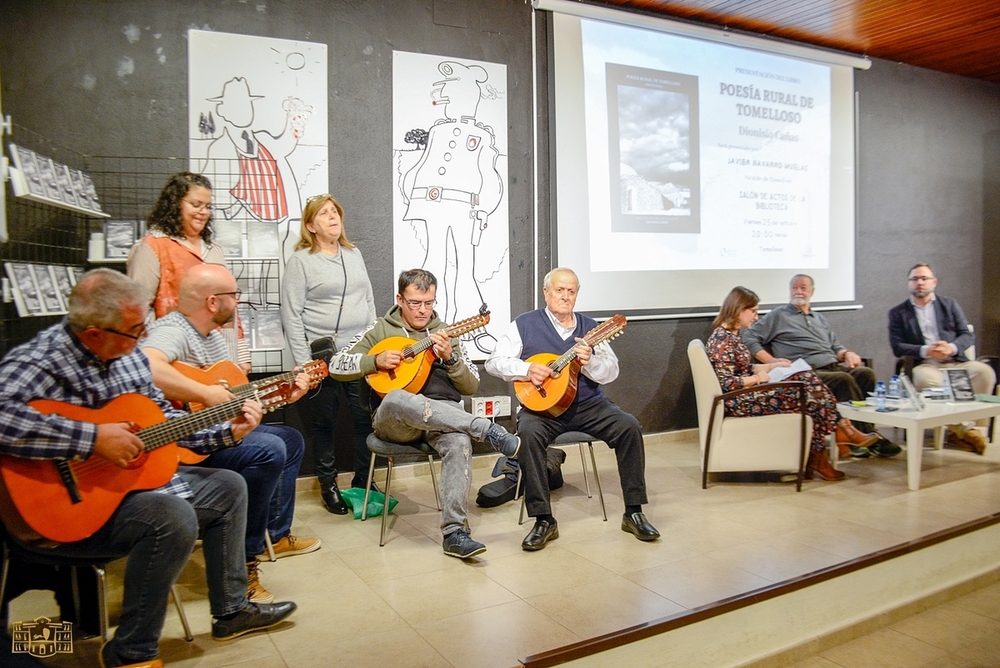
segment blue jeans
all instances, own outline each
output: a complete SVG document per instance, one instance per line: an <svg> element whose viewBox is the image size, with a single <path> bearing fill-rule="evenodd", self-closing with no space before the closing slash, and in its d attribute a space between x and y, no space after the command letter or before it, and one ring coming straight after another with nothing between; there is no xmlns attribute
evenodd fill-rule
<svg viewBox="0 0 1000 668"><path fill-rule="evenodd" d="M301 462L304 446L301 434L289 427L262 424L244 438L239 445L214 452L203 464L209 467L227 469L238 473L245 479L248 490L248 500L246 516L245 561L250 562L265 551L264 534L273 518L277 525L288 522L285 531L290 529L294 506L295 479ZM280 497L275 505L275 497Z"/></svg>
<svg viewBox="0 0 1000 668"><path fill-rule="evenodd" d="M471 458L471 438L482 441L491 423L483 418L477 418L466 412L460 403L429 399L419 394L415 395L403 390L393 390L387 394L376 412L373 424L376 435L385 440L403 444L423 439L438 452L442 459L440 490L442 508L441 529L444 537L459 529L468 531L467 514L472 469Z"/></svg>
<svg viewBox="0 0 1000 668"><path fill-rule="evenodd" d="M187 562L200 528L205 532L203 545L211 611L216 616L237 612L246 605L246 573L242 550L242 537L245 532L246 485L240 476L229 471L195 467L181 467L177 473L191 486L194 496L191 500L153 491L132 493L126 496L108 522L89 538L50 549L25 548L38 553L106 561L128 556L124 578L124 593L119 626L112 642L114 653L124 662L137 662L156 658L170 589Z"/></svg>
<svg viewBox="0 0 1000 668"><path fill-rule="evenodd" d="M352 451L355 457L347 463L354 471L352 487L365 487L369 460L366 442L367 435L373 432L370 410L359 401L360 383L364 380L338 381L329 377L323 380L318 392L310 396L308 401L312 419L312 436L315 471L320 485L325 489L336 481L337 471L335 457L335 428L340 405L346 404L350 411L352 422Z"/></svg>

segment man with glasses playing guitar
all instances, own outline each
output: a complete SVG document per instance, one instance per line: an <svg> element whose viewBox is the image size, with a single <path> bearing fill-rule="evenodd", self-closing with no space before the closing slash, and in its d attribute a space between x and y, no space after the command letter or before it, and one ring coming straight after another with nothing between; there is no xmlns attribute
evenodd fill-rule
<svg viewBox="0 0 1000 668"><path fill-rule="evenodd" d="M442 457L441 486L443 550L446 555L466 559L486 551L486 547L471 538L466 520L472 471L470 439L484 441L507 456L514 456L520 441L500 426L485 418L472 416L463 409L462 396L475 394L479 384L478 372L459 343L458 336L488 323L488 312L446 328L435 311L437 282L433 274L423 269L411 269L399 275L396 305L359 336L357 342L337 354L330 363L330 375L342 380L351 380L365 375L373 391L373 429L377 437L401 444L424 440Z"/></svg>
<svg viewBox="0 0 1000 668"><path fill-rule="evenodd" d="M229 355L226 343L218 328L232 319L237 307L239 293L235 279L226 267L213 264L201 264L189 268L179 284L179 309L162 317L151 326L149 336L141 345L150 362L154 382L170 401L211 407L233 399L235 390L246 384L245 376L224 385L210 378L200 379L197 371L205 367L231 369L241 376L241 372L227 360ZM254 602L271 603L275 597L260 583L259 556L265 553L265 531L269 533L277 558L309 553L321 548L319 538L298 538L291 533L295 501L295 484L304 450L304 439L296 429L282 425L261 424L244 439L240 447L216 451L203 461L205 466L236 471L246 480L248 491L247 526L245 549L248 578L248 598ZM307 392L310 378L305 374L296 374L288 401L293 403ZM198 459L187 459L182 449L182 462L195 463Z"/></svg>
<svg viewBox="0 0 1000 668"><path fill-rule="evenodd" d="M246 520L246 484L232 471L177 466L177 443L206 453L236 445L260 422L263 407L254 398L223 403L199 419L173 409L153 383L146 357L135 347L144 334L150 295L146 289L117 272L99 268L84 275L71 292L67 319L10 351L0 363L0 509L6 531L28 550L46 554L107 561L127 556L121 617L115 637L101 649L102 666L163 666L156 657L170 589L184 567L201 529L214 639L225 640L276 625L296 610L293 602L257 605L247 601L242 539Z"/></svg>
<svg viewBox="0 0 1000 668"><path fill-rule="evenodd" d="M605 442L615 450L625 506L621 528L643 541L656 540L660 535L644 516L641 506L648 502L644 477L644 443L639 422L603 395L600 386L616 379L619 372L618 360L607 341L620 333L626 324L620 315L600 325L593 319L574 312L580 282L572 270L558 267L544 277L543 292L547 307L519 315L498 342L485 367L490 374L515 383L516 393L523 406L518 415L518 432L523 444L520 462L524 472L526 510L537 522L521 544L525 551L541 551L550 540L558 539L558 525L551 513L545 449L560 434L571 431L585 432Z"/></svg>

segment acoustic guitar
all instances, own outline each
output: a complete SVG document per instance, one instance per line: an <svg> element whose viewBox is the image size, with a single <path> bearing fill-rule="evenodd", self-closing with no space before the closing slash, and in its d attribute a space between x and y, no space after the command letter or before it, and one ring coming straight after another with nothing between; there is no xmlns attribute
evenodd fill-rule
<svg viewBox="0 0 1000 668"><path fill-rule="evenodd" d="M286 404L295 379L299 372L309 374L309 388L315 388L328 374L327 362L320 360L313 360L302 365L301 371L295 371L274 375L251 383L248 378L236 364L228 360L223 360L205 368L200 368L178 361L173 362L170 366L189 379L204 385L220 384L225 387L237 398L247 398L261 395L267 399L265 413L273 411ZM204 461L209 455L199 454L180 446L178 453L181 464L192 465ZM196 402L190 402L189 406L192 411L199 411L205 408L203 404Z"/></svg>
<svg viewBox="0 0 1000 668"><path fill-rule="evenodd" d="M558 417L571 405L576 396L578 383L578 376L581 366L577 359L576 345L563 354L541 353L532 356L525 361L549 366L555 373L538 386L530 381L514 381L515 395L522 405L531 411L545 413L553 417ZM583 341L591 348L617 337L622 333L627 325L627 319L619 313L584 334Z"/></svg>
<svg viewBox="0 0 1000 668"><path fill-rule="evenodd" d="M26 544L74 542L89 537L105 524L129 492L159 488L169 481L178 468L177 440L241 415L244 398L238 398L198 412L168 420L154 401L139 394L123 394L97 410L44 398L27 404L44 415L58 415L69 419L97 424L129 422L140 428L136 433L143 443L143 452L124 469L103 458L94 456L87 460L47 460L0 456L0 515L9 532Z"/></svg>
<svg viewBox="0 0 1000 668"><path fill-rule="evenodd" d="M372 347L367 354L375 356L386 350L400 350L403 355L403 360L395 369L381 370L366 376L369 385L381 398L394 389L404 389L412 393L418 392L425 384L436 356L431 348L435 344L429 336L419 341L405 337L387 337ZM477 316L463 320L448 327L443 331L449 339L458 337L487 325L491 319L485 303Z"/></svg>

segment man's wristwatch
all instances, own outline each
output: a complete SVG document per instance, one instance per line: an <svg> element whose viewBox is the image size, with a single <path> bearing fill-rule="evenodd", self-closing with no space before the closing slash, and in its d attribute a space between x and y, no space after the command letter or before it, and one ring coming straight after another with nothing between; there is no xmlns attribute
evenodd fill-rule
<svg viewBox="0 0 1000 668"><path fill-rule="evenodd" d="M446 367L451 367L459 363L459 358L453 354L449 359L441 361L442 365Z"/></svg>

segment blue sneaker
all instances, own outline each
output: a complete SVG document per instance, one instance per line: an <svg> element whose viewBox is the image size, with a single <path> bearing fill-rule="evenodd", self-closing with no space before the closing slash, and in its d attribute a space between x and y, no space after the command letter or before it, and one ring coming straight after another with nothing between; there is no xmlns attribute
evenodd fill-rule
<svg viewBox="0 0 1000 668"><path fill-rule="evenodd" d="M520 438L506 431L503 427L493 422L489 427L485 435L484 440L496 450L509 458L515 457L520 447Z"/></svg>
<svg viewBox="0 0 1000 668"><path fill-rule="evenodd" d="M462 559L467 559L486 551L486 546L472 539L466 531L459 529L445 536L443 540L443 550L446 555Z"/></svg>

